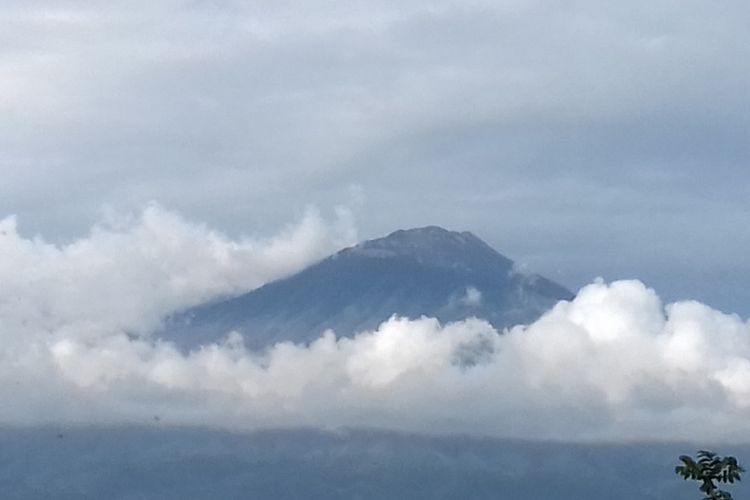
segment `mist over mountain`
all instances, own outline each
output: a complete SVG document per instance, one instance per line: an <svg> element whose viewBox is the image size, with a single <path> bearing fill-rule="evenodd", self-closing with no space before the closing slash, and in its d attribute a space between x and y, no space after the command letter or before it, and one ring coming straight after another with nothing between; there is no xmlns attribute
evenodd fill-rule
<svg viewBox="0 0 750 500"><path fill-rule="evenodd" d="M433 226L396 231L382 238L367 241L342 250L288 278L273 282L243 295L189 309L169 319L162 337L187 349L219 340L232 330L242 333L248 347L262 348L281 341L310 342L330 328L339 336L350 336L360 331L373 329L393 315L409 318L428 316L447 322L473 317L486 320L498 329L533 321L558 301L572 298L573 294L564 287L544 277L519 270L513 261L502 255L470 232L456 232Z"/></svg>

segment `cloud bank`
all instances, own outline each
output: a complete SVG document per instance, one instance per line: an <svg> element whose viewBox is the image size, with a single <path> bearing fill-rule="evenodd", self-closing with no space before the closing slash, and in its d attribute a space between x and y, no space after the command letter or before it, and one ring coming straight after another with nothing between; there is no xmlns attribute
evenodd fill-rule
<svg viewBox="0 0 750 500"><path fill-rule="evenodd" d="M350 340L328 332L309 345L278 344L264 352L248 351L237 333L229 333L225 341L186 354L148 335L165 313L215 297L249 289L300 268L351 238L353 231L345 216L328 223L313 211L272 239L234 241L154 205L133 217L113 217L70 245L59 246L19 236L13 217L0 222L0 283L0 425L101 424L195 425L242 430L306 426L325 428L362 427L441 434L467 434L536 439L586 440L681 439L750 441L750 325L735 315L726 315L694 301L664 305L654 291L638 281L596 282L584 287L572 302L561 302L535 323L502 332L475 318L443 326L430 317L414 320L395 318Z"/></svg>

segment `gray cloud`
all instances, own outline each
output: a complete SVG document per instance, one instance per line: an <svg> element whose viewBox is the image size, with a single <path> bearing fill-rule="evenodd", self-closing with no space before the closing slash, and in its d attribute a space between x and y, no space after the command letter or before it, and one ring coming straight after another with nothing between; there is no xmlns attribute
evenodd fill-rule
<svg viewBox="0 0 750 500"><path fill-rule="evenodd" d="M3 30L0 54L0 214L19 213L30 233L42 232L55 241L69 241L87 229L104 204L131 211L154 199L238 236L251 227L266 232L303 212L307 203L329 206L346 201L353 183L366 194L367 206L357 216L363 235L375 236L399 226L434 223L474 231L510 255L575 287L596 276L641 277L672 298L690 296L746 313L750 297L742 286L750 277L742 251L749 242L746 207L748 104L748 34L743 23L749 8L741 2L670 1L632 2L626 6L583 0L571 2L466 1L348 2L170 2L116 1L94 7L88 2L4 1L0 14L10 21Z"/></svg>

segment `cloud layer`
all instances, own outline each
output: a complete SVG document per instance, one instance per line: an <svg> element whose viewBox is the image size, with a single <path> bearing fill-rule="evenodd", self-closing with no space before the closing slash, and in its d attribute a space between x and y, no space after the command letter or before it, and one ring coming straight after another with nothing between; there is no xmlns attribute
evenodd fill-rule
<svg viewBox="0 0 750 500"><path fill-rule="evenodd" d="M242 430L291 426L331 428L360 426L429 433L453 433L560 440L694 439L748 441L750 434L750 325L736 316L723 314L695 301L663 305L656 293L638 281L596 282L584 287L572 302L561 302L534 324L499 333L478 319L443 325L430 318L415 320L392 318L374 331L339 340L331 331L309 345L279 344L264 352L246 351L238 334L229 333L225 342L186 354L147 335L164 313L211 298L250 288L299 268L352 236L346 222L326 222L313 212L272 239L235 241L153 205L132 218L115 217L93 229L88 236L63 247L19 236L12 217L0 223L0 398L0 423L10 425L57 423L201 425Z"/></svg>

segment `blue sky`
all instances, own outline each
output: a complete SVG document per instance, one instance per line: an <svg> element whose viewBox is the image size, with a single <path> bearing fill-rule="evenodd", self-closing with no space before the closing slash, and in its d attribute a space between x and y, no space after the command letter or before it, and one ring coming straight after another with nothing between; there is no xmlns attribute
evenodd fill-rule
<svg viewBox="0 0 750 500"><path fill-rule="evenodd" d="M62 243L83 235L105 210L138 211L152 201L231 235L269 235L313 205L330 214L339 204L351 208L360 238L377 237L396 228L432 224L475 232L503 253L574 289L596 278L638 278L655 287L666 300L692 298L747 317L750 311L748 171L748 32L745 24L750 8L740 1L492 1L160 1L65 2L8 0L0 6L3 27L0 44L0 216L17 214L20 233Z"/></svg>

